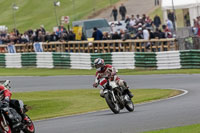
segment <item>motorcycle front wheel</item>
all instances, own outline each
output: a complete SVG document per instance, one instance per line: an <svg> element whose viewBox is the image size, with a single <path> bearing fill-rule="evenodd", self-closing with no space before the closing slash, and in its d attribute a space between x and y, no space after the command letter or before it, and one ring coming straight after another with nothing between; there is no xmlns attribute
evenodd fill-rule
<svg viewBox="0 0 200 133"><path fill-rule="evenodd" d="M35 128L33 123L31 119L26 115L29 119L30 121L30 123L26 124L25 129L23 129L23 132L26 133L35 133Z"/></svg>
<svg viewBox="0 0 200 133"><path fill-rule="evenodd" d="M134 104L131 99L128 101L126 101L125 106L125 107L129 112L133 112L134 110Z"/></svg>
<svg viewBox="0 0 200 133"><path fill-rule="evenodd" d="M112 94L107 93L105 94L104 95L105 99L107 103L107 104L112 111L113 113L118 114L120 111L119 105L118 104L114 102L114 98L113 98Z"/></svg>

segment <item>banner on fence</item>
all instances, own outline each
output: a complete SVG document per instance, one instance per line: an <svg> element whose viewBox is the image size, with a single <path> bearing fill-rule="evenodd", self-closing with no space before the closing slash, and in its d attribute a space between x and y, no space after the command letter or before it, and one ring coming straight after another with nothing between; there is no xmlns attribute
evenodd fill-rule
<svg viewBox="0 0 200 133"><path fill-rule="evenodd" d="M42 42L37 42L33 44L34 47L34 51L37 52L43 52Z"/></svg>
<svg viewBox="0 0 200 133"><path fill-rule="evenodd" d="M74 32L76 36L76 40L81 40L82 34L82 27L73 27L73 32Z"/></svg>
<svg viewBox="0 0 200 133"><path fill-rule="evenodd" d="M11 44L8 44L7 49L8 49L8 53L16 53L15 45Z"/></svg>

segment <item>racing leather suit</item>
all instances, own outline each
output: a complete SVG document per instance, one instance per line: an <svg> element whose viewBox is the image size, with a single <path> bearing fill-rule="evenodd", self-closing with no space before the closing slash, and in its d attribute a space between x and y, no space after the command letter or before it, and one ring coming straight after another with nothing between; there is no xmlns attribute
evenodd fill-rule
<svg viewBox="0 0 200 133"><path fill-rule="evenodd" d="M111 67L113 66L108 64L104 66L101 71L97 71L96 73L95 82L93 86L96 87L98 86L100 89L100 96L103 97L104 97L104 95L103 91L105 86L107 82L107 79L111 81L115 81L117 85L118 85L123 88L123 91L130 93L131 93L128 88L127 83L123 80L120 79L116 74L116 69L113 67Z"/></svg>
<svg viewBox="0 0 200 133"><path fill-rule="evenodd" d="M0 97L0 99L4 105L5 106L9 106L15 109L22 117L22 119L25 119L26 115L25 117L23 110L24 110L24 105L22 101L20 100L11 99L12 94L11 91L4 86L2 85L0 85L0 91L3 92ZM12 123L15 124L14 126L18 125L20 121L17 119L16 120L14 116L13 118L11 118ZM8 112L11 113L13 115L10 111Z"/></svg>

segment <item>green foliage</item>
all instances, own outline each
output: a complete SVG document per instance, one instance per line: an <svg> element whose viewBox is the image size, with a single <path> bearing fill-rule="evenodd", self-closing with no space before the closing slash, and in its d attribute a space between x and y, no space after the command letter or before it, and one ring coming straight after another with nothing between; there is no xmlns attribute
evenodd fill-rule
<svg viewBox="0 0 200 133"><path fill-rule="evenodd" d="M88 112L105 109L109 109L104 99L99 96L99 90L97 89L88 89L84 90L83 89L79 90L68 90L50 91L28 92L13 93L13 98L16 99L20 99L24 101L24 103L28 105L30 109L28 113L33 120L49 118L68 115L83 113ZM178 91L165 89L164 90L158 89L134 89L136 90L132 90L133 94L135 95L133 99L134 103L138 103L164 98L175 95L182 92Z"/></svg>
<svg viewBox="0 0 200 133"><path fill-rule="evenodd" d="M15 0L16 5L20 8L19 9L15 11L16 17L16 21L17 27L20 31L24 31L31 28L36 29L40 27L40 25L44 25L47 30L51 32L52 31L54 26L56 26L56 20L54 7L53 2L56 0ZM82 19L98 10L106 7L110 5L110 2L114 3L120 0L61 0L60 0L61 4L60 7L56 7L56 9L57 15L59 19L63 16L70 16L70 21L72 21ZM8 26L10 30L14 27L13 15L12 4L13 6L13 1L7 0L0 0L0 19L1 17L0 25L4 25Z"/></svg>

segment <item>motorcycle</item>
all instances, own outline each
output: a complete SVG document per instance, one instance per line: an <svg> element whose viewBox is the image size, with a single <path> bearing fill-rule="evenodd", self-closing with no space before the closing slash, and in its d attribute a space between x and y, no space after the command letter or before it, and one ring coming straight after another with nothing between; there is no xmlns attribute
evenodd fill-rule
<svg viewBox="0 0 200 133"><path fill-rule="evenodd" d="M106 101L107 104L112 111L113 113L118 114L124 107L130 112L134 111L134 104L129 96L123 92L123 88L122 88L117 85L115 81L111 81L107 80L108 81L105 88L104 87L103 94L104 92L104 97Z"/></svg>
<svg viewBox="0 0 200 133"><path fill-rule="evenodd" d="M24 133L33 133L35 132L35 128L33 123L31 119L29 118L27 114L25 114L29 120L28 124L26 121L22 120L22 118L18 112L17 114L17 112L14 108L7 106L5 106L3 102L0 102L0 133L20 133L22 131ZM27 112L28 110L25 104L24 106L24 111ZM16 121L17 119L17 123L13 123L13 121L11 121L13 118L13 116Z"/></svg>
<svg viewBox="0 0 200 133"><path fill-rule="evenodd" d="M0 100L0 133L21 133L21 130L24 133L35 133L35 129L34 125L32 121L26 113L28 110L27 106L22 103L18 106L23 106L23 110L22 110L24 114L27 119L26 121L22 119L22 116L18 113L14 107L9 106L9 103L6 103ZM0 84L3 84L6 88L10 88L10 84L9 86L10 81L8 80L4 80L6 81L0 81ZM2 90L1 93L4 93ZM21 100L20 102L22 102Z"/></svg>

